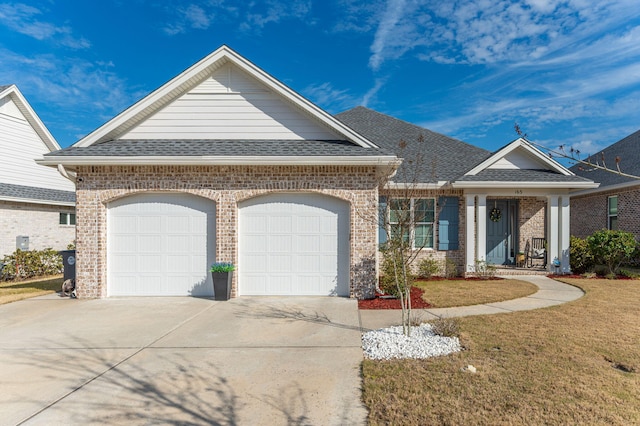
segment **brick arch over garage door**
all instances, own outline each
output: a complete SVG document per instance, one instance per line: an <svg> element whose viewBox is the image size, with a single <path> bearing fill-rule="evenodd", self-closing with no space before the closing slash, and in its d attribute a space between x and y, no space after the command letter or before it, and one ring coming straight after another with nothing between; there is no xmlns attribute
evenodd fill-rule
<svg viewBox="0 0 640 426"><path fill-rule="evenodd" d="M213 288L208 266L215 258L215 203L208 199L184 193L151 192L131 195L117 199L107 204L107 296L213 296Z"/></svg>
<svg viewBox="0 0 640 426"><path fill-rule="evenodd" d="M349 296L350 258L350 206L348 202L332 197L315 193L271 193L239 202L238 263L238 294L243 295L328 295Z"/></svg>

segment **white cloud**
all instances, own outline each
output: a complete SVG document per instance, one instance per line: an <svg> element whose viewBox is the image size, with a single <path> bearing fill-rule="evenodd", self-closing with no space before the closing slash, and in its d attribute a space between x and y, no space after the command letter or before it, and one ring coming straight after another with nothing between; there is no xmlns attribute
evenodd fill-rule
<svg viewBox="0 0 640 426"><path fill-rule="evenodd" d="M374 40L371 46L372 55L369 60L369 64L375 71L379 68L382 62L390 57L397 58L410 48L410 40L403 37L398 37L397 34L404 28L409 28L409 25L398 26L399 21L403 18L407 4L406 0L389 0L385 11L382 16L375 35Z"/></svg>
<svg viewBox="0 0 640 426"><path fill-rule="evenodd" d="M211 24L211 20L212 16L200 6L196 4L191 4L184 7L180 7L175 10L177 17L176 21L163 27L164 32L169 35L174 35L186 32L189 29L207 30Z"/></svg>
<svg viewBox="0 0 640 426"><path fill-rule="evenodd" d="M350 94L348 90L334 88L331 83L327 82L315 85L311 85L302 90L302 93L313 102L322 108L332 113L340 112L357 104L355 97Z"/></svg>
<svg viewBox="0 0 640 426"><path fill-rule="evenodd" d="M366 107L369 106L370 102L374 99L383 86L385 82L385 79L379 78L374 81L375 82L374 86L364 95L362 100L361 105Z"/></svg>
<svg viewBox="0 0 640 426"><path fill-rule="evenodd" d="M38 112L37 103L47 104L47 111L56 111L49 117L42 117L49 127L54 119L56 128L75 128L74 133L80 135L89 132L92 128L76 129L74 123L92 123L97 126L125 108L143 95L142 91L129 87L125 80L118 76L111 62L92 62L84 59L69 57L59 57L53 54L23 55L0 47L0 63L11 63L12 67L0 67L0 81L16 84Z"/></svg>
<svg viewBox="0 0 640 426"><path fill-rule="evenodd" d="M42 41L46 40L56 44L75 49L85 49L90 47L91 43L84 38L75 36L71 28L65 25L58 25L40 20L39 19L43 12L35 7L20 3L14 4L6 4L0 4L0 24L2 24L11 30Z"/></svg>

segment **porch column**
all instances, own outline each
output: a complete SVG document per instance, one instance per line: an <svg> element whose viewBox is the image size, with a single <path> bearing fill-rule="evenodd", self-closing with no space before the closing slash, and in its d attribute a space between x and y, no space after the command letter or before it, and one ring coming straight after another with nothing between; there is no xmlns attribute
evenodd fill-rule
<svg viewBox="0 0 640 426"><path fill-rule="evenodd" d="M486 261L486 196L487 195L483 194L478 196L477 219L477 234L476 239L477 243L476 248L476 259L480 261Z"/></svg>
<svg viewBox="0 0 640 426"><path fill-rule="evenodd" d="M465 242L466 255L465 262L466 272L474 272L475 262L475 248L476 244L475 225L475 195L467 194L465 195L466 203L465 215L466 229L466 244Z"/></svg>
<svg viewBox="0 0 640 426"><path fill-rule="evenodd" d="M554 258L562 259L558 249L559 247L559 229L560 225L558 207L559 199L558 195L547 196L548 214L547 213L548 220L547 253L547 268L549 271L554 272L553 262Z"/></svg>
<svg viewBox="0 0 640 426"><path fill-rule="evenodd" d="M561 262L561 273L570 273L570 261L569 257L570 237L570 197L567 195L563 195L559 206L560 210L560 218L561 226L560 231L559 248L560 256L557 257Z"/></svg>

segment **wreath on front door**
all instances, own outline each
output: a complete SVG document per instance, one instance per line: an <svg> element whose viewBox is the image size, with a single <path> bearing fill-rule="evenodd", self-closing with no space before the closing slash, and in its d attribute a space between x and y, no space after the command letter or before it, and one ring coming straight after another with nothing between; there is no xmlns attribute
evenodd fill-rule
<svg viewBox="0 0 640 426"><path fill-rule="evenodd" d="M495 207L491 210L490 215L490 220L494 222L499 222L501 219L502 214L500 209L496 207Z"/></svg>

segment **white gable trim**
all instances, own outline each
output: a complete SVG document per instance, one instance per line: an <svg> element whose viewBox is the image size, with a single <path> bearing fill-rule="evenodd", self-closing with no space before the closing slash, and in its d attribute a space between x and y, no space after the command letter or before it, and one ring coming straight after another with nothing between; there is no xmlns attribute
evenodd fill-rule
<svg viewBox="0 0 640 426"><path fill-rule="evenodd" d="M510 153L518 149L522 149L526 150L528 154L532 155L536 159L546 165L550 169L566 176L573 176L575 174L557 162L550 158L523 138L518 138L466 173L465 175L475 175L488 168L493 164L502 159Z"/></svg>
<svg viewBox="0 0 640 426"><path fill-rule="evenodd" d="M31 126L49 150L51 152L62 149L61 148L53 136L48 130L44 124L15 85L11 85L0 93L0 99L4 99L6 97L10 97Z"/></svg>
<svg viewBox="0 0 640 426"><path fill-rule="evenodd" d="M218 68L227 63L235 65L272 91L322 124L360 146L371 148L378 148L375 144L360 135L250 62L229 48L224 45L118 115L76 143L75 147L86 147L95 143L117 138L161 108L204 81Z"/></svg>

